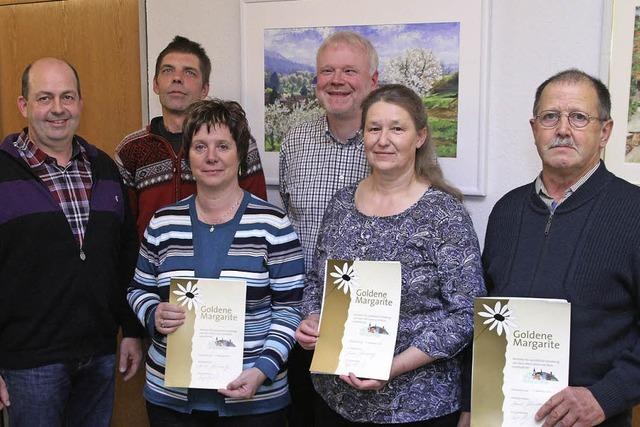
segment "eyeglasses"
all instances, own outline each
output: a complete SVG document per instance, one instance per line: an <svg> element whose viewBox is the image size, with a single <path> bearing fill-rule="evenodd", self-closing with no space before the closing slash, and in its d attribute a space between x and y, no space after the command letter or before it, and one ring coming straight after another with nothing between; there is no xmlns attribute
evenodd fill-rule
<svg viewBox="0 0 640 427"><path fill-rule="evenodd" d="M543 128L553 128L557 126L562 116L567 116L570 126L576 129L580 129L585 127L593 120L606 121L606 119L601 119L583 112L578 111L566 112L562 112L554 110L546 110L534 116L534 119L538 121Z"/></svg>

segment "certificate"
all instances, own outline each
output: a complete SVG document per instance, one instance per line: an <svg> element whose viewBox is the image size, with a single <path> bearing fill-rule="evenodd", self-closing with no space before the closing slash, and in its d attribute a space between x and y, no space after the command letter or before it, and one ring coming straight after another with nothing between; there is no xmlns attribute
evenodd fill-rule
<svg viewBox="0 0 640 427"><path fill-rule="evenodd" d="M535 413L550 397L568 385L571 305L563 300L524 298L475 298L474 307L474 329L471 407L471 426L480 427L540 426L542 422L535 422Z"/></svg>
<svg viewBox="0 0 640 427"><path fill-rule="evenodd" d="M400 262L335 260L330 258L326 265L322 310L320 318L319 335L310 369L313 373L324 373L347 376L350 372L361 378L388 380L394 353L399 316L401 289L401 266Z"/></svg>
<svg viewBox="0 0 640 427"><path fill-rule="evenodd" d="M224 388L242 372L243 362L246 286L246 282L213 279L193 278L171 278L169 302L184 307L186 316L185 322L174 332L167 336L167 344L165 374L165 385L169 387L182 387L212 389Z"/></svg>

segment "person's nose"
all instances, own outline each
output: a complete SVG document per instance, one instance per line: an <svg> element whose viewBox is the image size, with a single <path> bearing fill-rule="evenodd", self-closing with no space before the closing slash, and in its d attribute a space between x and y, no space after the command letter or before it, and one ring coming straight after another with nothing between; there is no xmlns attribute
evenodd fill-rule
<svg viewBox="0 0 640 427"><path fill-rule="evenodd" d="M64 113L64 107L62 101L59 97L54 97L51 106L51 112L54 114L60 114Z"/></svg>
<svg viewBox="0 0 640 427"><path fill-rule="evenodd" d="M559 121L556 127L556 133L558 136L565 137L570 135L571 133L571 128L568 115L565 114L561 114L559 120Z"/></svg>
<svg viewBox="0 0 640 427"><path fill-rule="evenodd" d="M172 82L179 83L181 83L183 80L183 76L182 72L178 71L175 71L172 76Z"/></svg>
<svg viewBox="0 0 640 427"><path fill-rule="evenodd" d="M389 142L390 130L386 128L382 128L380 132L378 141L378 145L385 146L389 145L390 141Z"/></svg>
<svg viewBox="0 0 640 427"><path fill-rule="evenodd" d="M218 160L219 159L217 151L214 146L214 148L208 149L206 155L206 161L211 164L215 164Z"/></svg>
<svg viewBox="0 0 640 427"><path fill-rule="evenodd" d="M342 71L340 70L336 70L333 74L332 78L331 83L335 85L340 85L344 84L344 76Z"/></svg>

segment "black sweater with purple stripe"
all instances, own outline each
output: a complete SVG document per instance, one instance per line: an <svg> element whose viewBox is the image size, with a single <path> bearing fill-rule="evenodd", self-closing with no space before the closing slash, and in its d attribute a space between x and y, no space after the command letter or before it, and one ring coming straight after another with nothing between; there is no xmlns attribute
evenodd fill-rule
<svg viewBox="0 0 640 427"><path fill-rule="evenodd" d="M93 180L89 217L83 247L79 247L63 212L46 187L20 156L13 144L18 135L14 134L5 138L0 147L0 369L23 369L95 355L115 353L118 328L122 327L124 336L141 336L141 330L125 299L126 289L133 273L137 252L137 238L117 166L106 154L80 138L76 137L86 150L90 161Z"/></svg>

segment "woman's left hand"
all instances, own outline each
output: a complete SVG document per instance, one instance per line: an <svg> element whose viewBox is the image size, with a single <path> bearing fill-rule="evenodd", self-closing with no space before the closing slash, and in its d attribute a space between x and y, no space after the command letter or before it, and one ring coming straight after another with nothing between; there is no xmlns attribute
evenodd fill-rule
<svg viewBox="0 0 640 427"><path fill-rule="evenodd" d="M387 381L374 379L361 379L357 377L351 372L348 376L344 375L340 375L340 379L347 383L352 387L359 390L367 390L376 391L382 389L387 383Z"/></svg>
<svg viewBox="0 0 640 427"><path fill-rule="evenodd" d="M387 383L390 380L400 375L418 368L419 367L433 362L435 359L419 350L415 347L411 346L402 352L394 356L391 367L389 377L387 381L372 379L361 379L357 377L352 373L347 376L341 374L340 378L349 385L359 390L369 390L376 391L382 389Z"/></svg>
<svg viewBox="0 0 640 427"><path fill-rule="evenodd" d="M216 391L225 396L235 398L249 398L253 397L257 390L267 378L265 374L259 369L254 367L243 371L237 378L228 384L226 389L219 389Z"/></svg>

